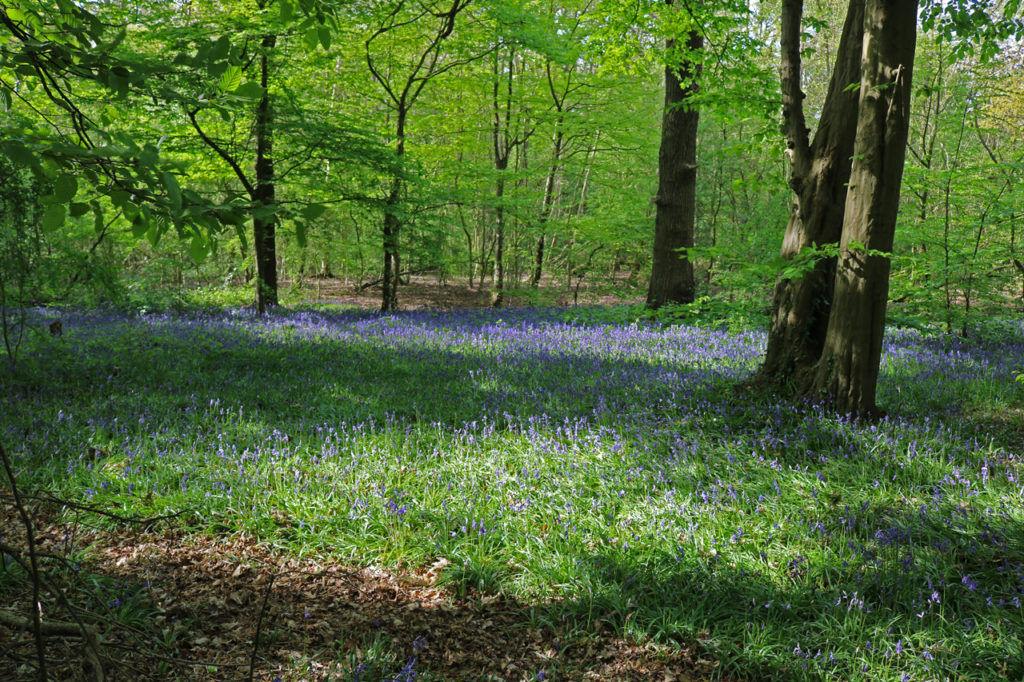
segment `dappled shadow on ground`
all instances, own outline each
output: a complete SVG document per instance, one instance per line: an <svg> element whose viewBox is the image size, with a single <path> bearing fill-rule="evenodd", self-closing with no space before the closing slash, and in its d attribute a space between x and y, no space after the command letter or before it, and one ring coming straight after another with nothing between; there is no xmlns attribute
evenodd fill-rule
<svg viewBox="0 0 1024 682"><path fill-rule="evenodd" d="M428 313L391 317L362 312L270 318L266 326L250 317L202 316L180 322L168 317L66 316L66 337L37 347L8 378L8 399L26 405L66 406L82 424L114 434L127 429L177 428L212 410L234 410L238 420L256 421L286 432L311 424L334 425L372 420L378 424L436 423L450 427L485 420L500 426L510 420L542 417L554 423L579 418L619 421L625 416L665 413L699 401L709 407L731 392L731 377L745 375L751 339L736 339L724 332L665 334L654 327L605 332L601 327L564 325L553 312L535 317L509 312L488 321L487 311L437 319ZM64 417L39 411L39 426ZM655 350L641 348L652 339L660 339ZM153 423L155 414L173 422Z"/></svg>
<svg viewBox="0 0 1024 682"><path fill-rule="evenodd" d="M885 508L866 510L852 526L850 510L821 520L824 526L851 528L848 560L817 572L798 560L789 562L788 580L780 582L746 562L742 548L715 550L685 559L667 552L639 563L612 548L579 557L580 574L590 593L586 599L560 605L560 612L606 623L613 631L628 631L697 648L751 679L788 681L809 668L813 678L832 679L839 672L859 669L864 680L904 672L904 679L930 679L941 670L958 670L963 679L982 679L999 671L1000 679L1024 679L1024 624L1020 617L1024 594L1024 522L1008 518L996 529L984 521L972 530L961 519L981 520L985 512L954 507L942 511ZM886 662L884 671L849 661L859 653L836 646L832 636L846 622L869 635L859 645L866 653L883 652ZM952 622L962 628L956 635L928 641L923 623ZM746 632L722 631L721 623L746 623ZM917 591L917 598L907 600L904 595Z"/></svg>
<svg viewBox="0 0 1024 682"><path fill-rule="evenodd" d="M750 365L752 343L729 347L731 335L635 328L620 332L583 325L565 330L556 316L527 320L512 311L438 318L426 311L388 318L364 312L272 318L267 323L215 316L180 325L158 316L129 321L123 342L110 346L97 320L70 317L67 337L36 348L8 384L7 407L40 406L14 435L44 462L107 458L112 467L125 460L91 447L127 448L140 438L159 439L161 449L216 448L210 425L274 450L321 426L369 424L368 429L410 430L424 425L465 439L490 437L470 421L537 437L546 446L571 447L578 434L592 427L610 454L627 433L622 467L660 468L691 487L693 508L703 491L722 498L732 482L754 487L747 473L754 468L777 471L784 484L814 487L814 474L864 476L863 462L894 458L891 483L927 498L966 487L997 465L979 454L983 423L968 415L946 427L926 411L867 426L824 417L816 408L734 393ZM467 598L437 584L437 569L353 569L280 559L244 536L218 542L188 534L99 539L101 571L118 580L150 585L156 623L172 637L175 657L213 661L214 671L195 679L229 678L245 668L257 625L263 622L258 670L312 680L378 638L397 654L397 669L411 660L450 679L535 679L542 669L557 679L665 679L667 673L698 678L715 673L711 658L752 678L783 680L806 665L828 676L831 654L825 636L841 618L853 617L870 631L923 618L932 586L945 585L939 597L947 614L985 612L967 582L1024 559L1018 540L1024 529L1010 518L999 531L979 530L998 515L969 509L972 523L961 526L953 496L919 512L920 499L901 507L859 509L854 499L828 508L809 497L801 529L848 535L851 568L811 576L794 556L787 584L731 557L728 545L700 555L639 557L614 548L580 550L575 558L589 596L534 604L500 597L505 574L491 584L490 594ZM946 483L913 460L913 444L892 444L904 426L948 447L947 463L972 470ZM992 638L974 637L959 643L957 663L964 672L1007 666ZM905 392L923 392L942 375L943 357L912 357L895 375ZM920 584L923 602L887 603L893 589L912 580ZM700 459L712 444L726 444L748 463ZM749 635L722 634L719 622L747 623ZM791 666L760 654L762 649L791 651ZM946 568L930 573L923 560L940 554ZM1011 619L1002 632L1019 642L1023 632ZM923 642L915 654L946 655ZM872 474L853 484L879 484ZM642 646L621 638L635 632ZM243 422L253 433L229 430ZM627 515L616 508L609 523ZM177 490L178 478L160 484Z"/></svg>
<svg viewBox="0 0 1024 682"><path fill-rule="evenodd" d="M90 545L90 559L81 565L95 580L120 586L122 599L99 605L85 595L68 594L70 600L84 599L91 612L79 611L78 617L105 629L101 651L109 680L136 680L149 671L161 679L200 680L274 679L296 681L368 679L533 680L709 680L719 665L690 647L643 645L601 629L584 634L544 623L538 616L544 607L497 595L457 596L438 582L444 563L414 571L348 567L314 560L282 557L249 538L216 539L172 530L165 533L99 532L75 527L76 542ZM32 637L0 628L0 638L6 652L0 659L0 678L29 679L35 656ZM49 674L64 679L78 679L82 673L80 649L51 639L48 655ZM37 529L42 553L59 553L66 544L69 527L42 524ZM0 531L9 540L17 531L10 514ZM16 609L29 606L17 593L10 603Z"/></svg>

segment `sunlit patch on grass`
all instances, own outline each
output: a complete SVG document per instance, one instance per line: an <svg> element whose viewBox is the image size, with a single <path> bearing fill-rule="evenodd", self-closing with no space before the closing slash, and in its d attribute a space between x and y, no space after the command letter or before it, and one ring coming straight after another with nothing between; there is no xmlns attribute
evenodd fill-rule
<svg viewBox="0 0 1024 682"><path fill-rule="evenodd" d="M534 310L416 312L382 317L360 311L305 309L260 319L244 311L134 317L103 313L68 313L63 343L36 343L16 370L4 370L4 433L27 484L46 485L71 498L152 515L189 511L175 521L202 533L246 536L298 556L417 568L445 562L441 582L459 594L511 595L534 604L537 619L586 634L602 629L661 646L695 644L731 675L784 679L1003 679L1023 676L1024 498L1016 417L1024 385L1014 382L1024 343L1019 325L1001 339L970 341L903 329L888 336L879 397L891 415L875 423L852 422L814 405L736 391L764 353L763 332L627 321L604 322L595 311Z"/></svg>

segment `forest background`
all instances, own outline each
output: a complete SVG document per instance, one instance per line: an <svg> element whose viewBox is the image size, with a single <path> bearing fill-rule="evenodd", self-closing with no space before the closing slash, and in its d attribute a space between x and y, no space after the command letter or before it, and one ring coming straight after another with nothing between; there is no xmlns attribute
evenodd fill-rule
<svg viewBox="0 0 1024 682"><path fill-rule="evenodd" d="M400 284L418 276L489 292L492 302L565 302L609 294L629 300L644 296L650 274L666 60L665 39L692 29L689 8L612 2L452 3L436 7L399 3L260 3L105 3L94 8L96 25L36 25L68 54L49 53L52 81L12 58L3 75L3 261L5 310L27 303L92 303L100 300L145 307L186 300L249 303L261 262L274 264L268 300L299 300L331 277L355 292L384 283L384 309L400 303ZM974 314L1019 306L1024 292L1021 240L1024 75L1021 46L1006 40L995 54L966 48L951 22L924 32L919 40L907 161L892 268L890 315L898 321L924 312L949 330L969 335ZM778 2L718 6L700 18L705 52L698 86L687 105L699 108L695 238L696 295L767 311L773 282L787 264L777 256L791 201L784 136L779 132ZM809 125L816 121L836 53L846 3L812 2L805 9L802 82ZM32 8L10 5L7 22L33 16ZM973 21L969 4L957 21ZM94 44L86 59L77 44Z"/></svg>

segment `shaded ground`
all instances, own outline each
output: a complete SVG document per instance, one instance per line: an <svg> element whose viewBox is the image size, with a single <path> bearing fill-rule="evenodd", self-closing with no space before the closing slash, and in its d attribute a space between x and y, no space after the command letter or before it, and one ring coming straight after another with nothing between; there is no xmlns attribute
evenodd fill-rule
<svg viewBox="0 0 1024 682"><path fill-rule="evenodd" d="M408 283L400 286L398 292L400 309L451 309L485 307L490 304L491 289L489 284L483 288L469 287L464 279L455 279L441 283L435 276L411 276ZM644 292L639 289L630 289L623 278L616 291L610 292L604 287L581 285L578 291L565 289L564 284L546 283L536 290L526 285L505 291L506 305L525 305L540 303L564 305L581 304L607 304L643 302ZM354 283L332 278L311 278L301 282L299 297L312 302L326 302L372 309L381 307L381 285L361 288ZM282 283L282 289L296 287L296 282Z"/></svg>
<svg viewBox="0 0 1024 682"><path fill-rule="evenodd" d="M374 663L367 653L375 639L394 657L385 679L401 679L401 668L439 680L622 680L695 681L714 677L718 664L685 647L657 647L614 637L598 627L590 631L541 623L542 606L523 603L497 595L458 596L436 581L446 561L418 571L393 572L380 568L353 568L342 565L282 558L250 538L215 539L176 531L111 533L48 523L36 529L41 553L68 556L69 543L91 547L85 569L92 584L106 584L133 596L102 603L98 592L71 593L68 600L89 609L78 613L83 620L98 623L103 631L100 652L108 680L164 679L187 680L350 680L359 663ZM32 634L0 626L0 679L32 679L36 654ZM74 638L50 637L47 652L50 679L87 679L80 642ZM23 531L6 489L0 488L3 502L0 533L7 543L22 546ZM29 614L30 595L27 589L4 599L17 614ZM60 609L44 614L48 620L72 621L74 617Z"/></svg>

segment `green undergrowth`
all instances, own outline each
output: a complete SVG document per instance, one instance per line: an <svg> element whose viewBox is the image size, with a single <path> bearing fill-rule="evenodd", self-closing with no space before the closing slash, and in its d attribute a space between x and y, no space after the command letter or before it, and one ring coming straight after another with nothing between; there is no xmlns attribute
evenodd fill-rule
<svg viewBox="0 0 1024 682"><path fill-rule="evenodd" d="M696 646L730 677L786 680L1019 679L1024 673L1024 513L1019 442L984 419L1022 402L1021 388L1001 360L1020 346L1020 327L1007 326L1001 339L956 340L911 329L895 330L883 369L881 397L892 416L875 424L850 422L811 404L792 404L771 395L737 392L762 351L755 333L738 352L725 347L757 325L751 313L699 309L665 311L672 325L633 306L538 313L476 313L459 318L307 310L256 321L248 317L72 318L66 338L36 341L20 367L6 374L5 438L27 484L128 515L182 514L172 521L198 534L254 536L284 554L400 569L449 562L442 581L458 595L506 594L534 604L535 620L581 639L606 631L664 645ZM662 353L685 342L708 357L669 357Z"/></svg>

